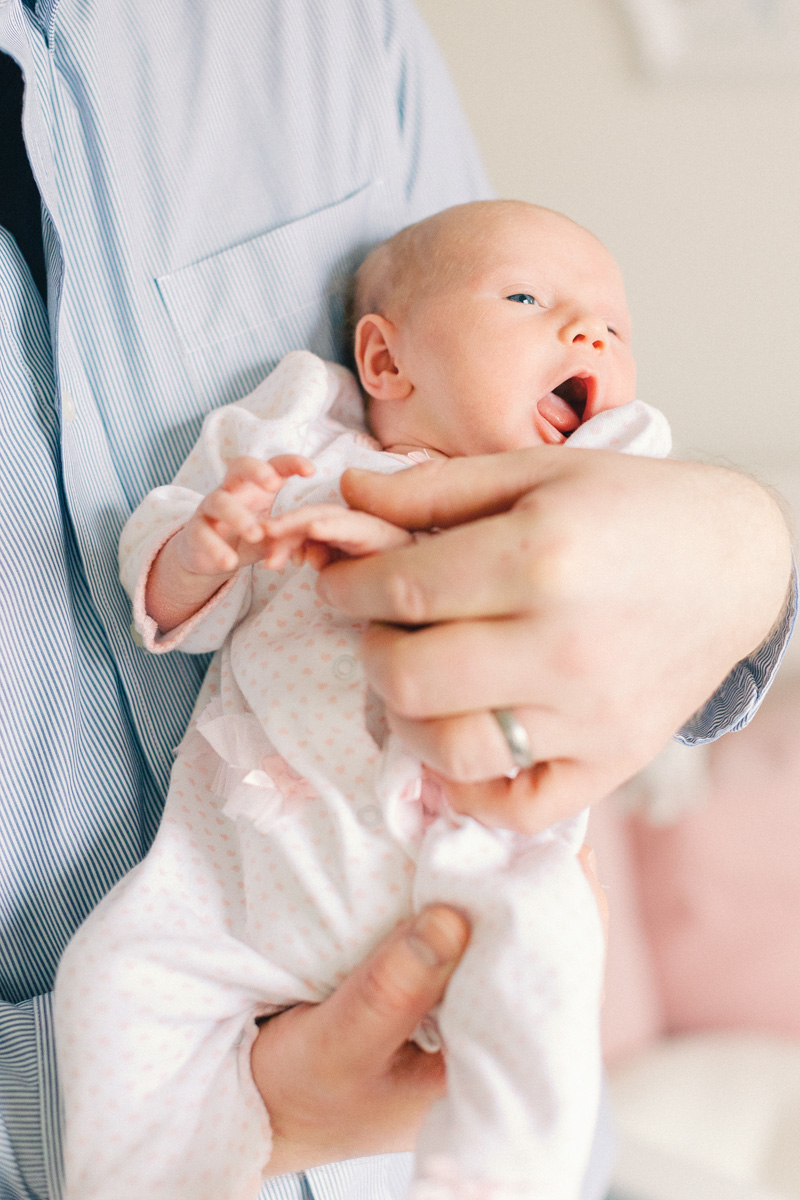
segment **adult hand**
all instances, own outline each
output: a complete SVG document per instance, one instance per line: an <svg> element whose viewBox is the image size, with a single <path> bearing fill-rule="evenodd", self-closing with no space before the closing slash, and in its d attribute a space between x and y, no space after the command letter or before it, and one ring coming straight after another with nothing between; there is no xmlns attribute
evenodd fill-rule
<svg viewBox="0 0 800 1200"><path fill-rule="evenodd" d="M401 923L336 991L319 1005L300 1004L263 1024L251 1050L252 1074L270 1115L273 1141L268 1173L273 1176L353 1157L412 1149L421 1122L432 1104L445 1093L445 1069L442 1055L426 1053L408 1040L421 1019L442 999L448 981L469 941L469 925L460 913L443 905L426 908L415 920ZM598 879L594 852L586 845L577 855L594 895L607 939L608 903Z"/></svg>
<svg viewBox="0 0 800 1200"><path fill-rule="evenodd" d="M608 793L648 762L721 683L733 665L753 651L768 634L785 602L791 569L788 532L775 502L751 480L717 467L566 448L541 447L496 456L440 460L389 476L349 471L341 486L348 504L410 529L441 528L439 536L367 559L331 564L318 581L322 595L346 614L376 622L365 636L364 653L367 676L386 704L391 725L424 762L461 786L450 793L454 806L486 822L534 833ZM509 750L489 709L512 708L529 733L537 765L514 780L499 779L511 766ZM494 778L490 787L469 784Z"/></svg>
<svg viewBox="0 0 800 1200"><path fill-rule="evenodd" d="M320 1005L299 1005L268 1021L260 1030L251 1052L252 1075L268 1109L273 1132L273 1148L268 1169L273 1176L347 1158L411 1149L419 1126L430 1105L444 1093L445 1075L442 1055L425 1053L408 1040L422 1017L439 1002L470 936L466 919L453 909L439 906L424 910L414 921L403 922L337 990Z"/></svg>

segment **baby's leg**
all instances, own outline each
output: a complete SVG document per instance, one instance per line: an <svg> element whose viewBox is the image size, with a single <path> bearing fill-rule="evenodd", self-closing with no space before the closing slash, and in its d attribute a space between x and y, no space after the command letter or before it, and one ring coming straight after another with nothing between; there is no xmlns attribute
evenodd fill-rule
<svg viewBox="0 0 800 1200"><path fill-rule="evenodd" d="M262 1172L270 1153L269 1122L249 1070L249 1049L256 1031L253 1018L263 998L307 999L302 983L275 969L240 938L243 923L241 876L231 824L214 812L202 762L178 761L162 828L147 859L102 902L69 945L59 971L55 996L57 1048L65 1106L67 1199L76 1200L251 1200L258 1195Z"/></svg>
<svg viewBox="0 0 800 1200"><path fill-rule="evenodd" d="M448 1096L434 1107L419 1136L415 1200L447 1200L451 1197L502 1200L577 1200L596 1119L600 1079L599 1016L603 963L603 939L596 906L573 845L553 831L532 839L490 830L467 818L457 827L440 818L427 834L418 865L415 906L439 900L467 910L473 925L471 942L449 985L438 1016L447 1062Z"/></svg>

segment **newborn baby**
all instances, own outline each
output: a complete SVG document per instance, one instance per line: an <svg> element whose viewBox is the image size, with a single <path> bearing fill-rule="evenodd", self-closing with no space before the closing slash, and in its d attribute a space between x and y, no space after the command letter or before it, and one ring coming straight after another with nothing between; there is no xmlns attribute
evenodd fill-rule
<svg viewBox="0 0 800 1200"><path fill-rule="evenodd" d="M433 776L392 737L358 664L361 625L328 607L315 593L315 570L336 556L370 553L411 539L410 532L343 507L338 480L349 465L388 473L438 458L492 453L548 443L662 455L670 450L665 418L635 399L630 324L619 267L596 238L563 216L519 202L481 202L445 211L400 233L370 254L356 278L354 349L371 431L353 375L302 350L289 355L248 398L212 412L175 483L151 492L127 523L120 550L122 575L144 645L153 653L216 651L175 765L162 823L149 855L101 903L67 948L55 988L57 1042L65 1105L67 1197L78 1200L255 1200L270 1160L270 1122L249 1070L258 1018L329 994L400 919L430 902L450 903L469 914L473 936L440 1007L416 1033L420 1046L445 1049L448 1087L421 1129L412 1192L419 1200L476 1196L501 1200L576 1200L596 1118L600 1068L598 1021L604 946L595 903L576 856L586 825L582 814L534 837L486 827L450 808L448 783Z"/></svg>

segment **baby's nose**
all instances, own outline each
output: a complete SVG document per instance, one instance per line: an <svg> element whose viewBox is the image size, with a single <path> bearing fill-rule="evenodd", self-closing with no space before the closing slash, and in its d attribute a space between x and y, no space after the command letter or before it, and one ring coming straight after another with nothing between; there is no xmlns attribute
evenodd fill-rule
<svg viewBox="0 0 800 1200"><path fill-rule="evenodd" d="M586 315L569 321L562 330L562 340L566 343L577 345L583 343L600 352L604 350L607 344L609 334L607 326L601 320L590 315Z"/></svg>

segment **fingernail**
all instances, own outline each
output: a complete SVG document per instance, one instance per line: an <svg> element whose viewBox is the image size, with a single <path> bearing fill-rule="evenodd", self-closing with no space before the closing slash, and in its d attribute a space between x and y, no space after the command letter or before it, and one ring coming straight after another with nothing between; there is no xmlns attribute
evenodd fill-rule
<svg viewBox="0 0 800 1200"><path fill-rule="evenodd" d="M440 967L449 965L459 960L468 940L468 928L465 917L453 909L436 908L425 910L415 919L407 936L408 945L417 958L427 967Z"/></svg>
<svg viewBox="0 0 800 1200"><path fill-rule="evenodd" d="M424 966L432 968L442 965L436 953L431 946L412 932L407 936L407 942L414 955Z"/></svg>

